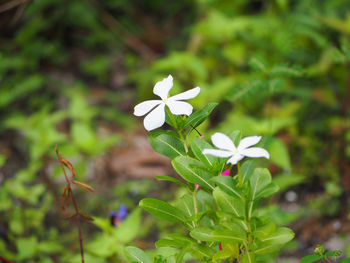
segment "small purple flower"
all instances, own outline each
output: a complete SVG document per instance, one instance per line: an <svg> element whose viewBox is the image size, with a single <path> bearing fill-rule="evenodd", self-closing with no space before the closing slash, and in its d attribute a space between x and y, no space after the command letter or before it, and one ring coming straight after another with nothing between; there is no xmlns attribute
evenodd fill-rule
<svg viewBox="0 0 350 263"><path fill-rule="evenodd" d="M111 224L114 226L118 226L121 222L125 221L124 220L128 215L127 209L125 205L123 205L125 204L121 205L118 211L112 211L110 212L110 216Z"/></svg>
<svg viewBox="0 0 350 263"><path fill-rule="evenodd" d="M127 209L125 205L121 205L121 206L118 212L118 218L120 218L120 220L124 220L127 216L128 214Z"/></svg>

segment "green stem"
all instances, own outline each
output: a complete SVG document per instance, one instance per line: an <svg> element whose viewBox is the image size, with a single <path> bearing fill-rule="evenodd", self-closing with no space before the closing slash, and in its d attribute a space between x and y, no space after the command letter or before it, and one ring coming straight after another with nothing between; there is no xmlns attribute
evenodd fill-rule
<svg viewBox="0 0 350 263"><path fill-rule="evenodd" d="M196 195L197 189L196 187L192 194L194 206L194 213L197 214L198 213L198 209Z"/></svg>
<svg viewBox="0 0 350 263"><path fill-rule="evenodd" d="M167 106L166 109L167 112L170 117L175 129L178 131L178 128L177 123L174 116L171 112Z"/></svg>
<svg viewBox="0 0 350 263"><path fill-rule="evenodd" d="M171 112L167 106L166 109L168 113L168 115L169 115L174 126L174 128L177 132L179 135L181 140L183 141L186 153L188 152L188 149L185 136L183 135L181 131L178 127L177 123L174 116Z"/></svg>
<svg viewBox="0 0 350 263"><path fill-rule="evenodd" d="M241 169L240 164L241 163L237 162L237 168L238 176L237 174L238 178L239 186L242 187L243 185L243 179L241 173Z"/></svg>
<svg viewBox="0 0 350 263"><path fill-rule="evenodd" d="M198 189L195 186L195 190L192 193L194 207L194 211L195 215L198 214L198 209L196 195ZM198 228L198 223L196 219L194 222L196 228L197 226ZM196 241L198 242L196 243L201 244L201 241L199 240Z"/></svg>
<svg viewBox="0 0 350 263"><path fill-rule="evenodd" d="M222 175L222 173L226 164L225 162L221 168L220 173L219 171L219 175ZM231 170L232 165L229 169Z"/></svg>
<svg viewBox="0 0 350 263"><path fill-rule="evenodd" d="M186 142L186 138L185 138L180 130L178 130L178 133L182 141L183 141L186 153L188 152L188 147Z"/></svg>

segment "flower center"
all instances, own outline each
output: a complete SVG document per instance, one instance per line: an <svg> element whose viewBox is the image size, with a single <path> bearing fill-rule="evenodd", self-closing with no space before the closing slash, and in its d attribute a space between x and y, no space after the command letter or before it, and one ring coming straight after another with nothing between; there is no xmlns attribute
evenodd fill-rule
<svg viewBox="0 0 350 263"><path fill-rule="evenodd" d="M167 100L167 98L162 100L164 104L165 103L166 105Z"/></svg>

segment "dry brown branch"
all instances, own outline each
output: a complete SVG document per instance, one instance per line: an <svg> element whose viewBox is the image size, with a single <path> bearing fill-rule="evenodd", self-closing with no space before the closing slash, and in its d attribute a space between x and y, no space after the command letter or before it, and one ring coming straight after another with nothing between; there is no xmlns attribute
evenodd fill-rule
<svg viewBox="0 0 350 263"><path fill-rule="evenodd" d="M69 205L71 199L75 212L71 215L64 218L71 219L76 218L76 222L78 227L79 236L79 240L81 255L82 263L84 263L84 256L83 241L81 225L80 219L82 218L88 220L92 221L92 218L84 214L80 211L73 192L71 187L71 183L78 186L83 189L87 191L93 192L94 190L92 187L84 183L80 182L76 180L71 180L70 181L65 169L66 166L69 170L73 179L75 177L75 173L74 166L67 160L61 157L56 145L56 153L65 177L66 181L66 185L63 191L61 199L61 206L64 211Z"/></svg>

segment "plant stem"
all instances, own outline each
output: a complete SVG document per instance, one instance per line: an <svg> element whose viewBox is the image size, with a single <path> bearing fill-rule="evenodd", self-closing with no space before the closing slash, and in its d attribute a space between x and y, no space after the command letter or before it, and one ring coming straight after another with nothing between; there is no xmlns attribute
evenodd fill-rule
<svg viewBox="0 0 350 263"><path fill-rule="evenodd" d="M166 111L167 111L170 117L175 129L179 135L181 140L183 141L186 153L188 152L188 148L186 143L186 139L179 128L178 127L177 123L174 116L168 108L166 106Z"/></svg>
<svg viewBox="0 0 350 263"><path fill-rule="evenodd" d="M177 130L179 133L177 123L174 116L171 112L167 106L166 109L166 110L168 114L170 117L176 131Z"/></svg>
<svg viewBox="0 0 350 263"><path fill-rule="evenodd" d="M197 202L196 195L197 189L195 189L192 194L194 206L194 211L196 215L198 212Z"/></svg>
<svg viewBox="0 0 350 263"><path fill-rule="evenodd" d="M79 236L79 240L80 248L82 263L84 263L84 256L83 242L82 229L81 231L80 215L81 215L79 210L78 205L75 199L73 192L71 188L71 185L65 170L65 168L63 164L63 161L60 155L58 150L56 148L57 157L58 155L59 162L64 174L66 180L67 186L67 191L71 194L67 196L69 197L70 196L74 207L78 230Z"/></svg>
<svg viewBox="0 0 350 263"><path fill-rule="evenodd" d="M242 187L243 185L243 181L241 173L241 169L240 164L241 163L237 162L237 168L238 176L237 174L238 178L239 186Z"/></svg>
<svg viewBox="0 0 350 263"><path fill-rule="evenodd" d="M80 216L79 214L76 218L78 227L79 237L80 248L82 263L84 263L84 255L83 240L81 227L80 220Z"/></svg>
<svg viewBox="0 0 350 263"><path fill-rule="evenodd" d="M194 214L196 215L198 213L198 209L196 195L197 189L195 186L195 189L192 193L193 202L194 208ZM193 221L196 227L198 226L197 221L198 220L195 220ZM198 242L200 243L199 239Z"/></svg>
<svg viewBox="0 0 350 263"><path fill-rule="evenodd" d="M73 191L71 191L71 199L76 213L76 217L79 235L80 250L81 254L82 263L84 263L84 255L83 240L81 227L80 220L80 214L79 209L74 196Z"/></svg>

